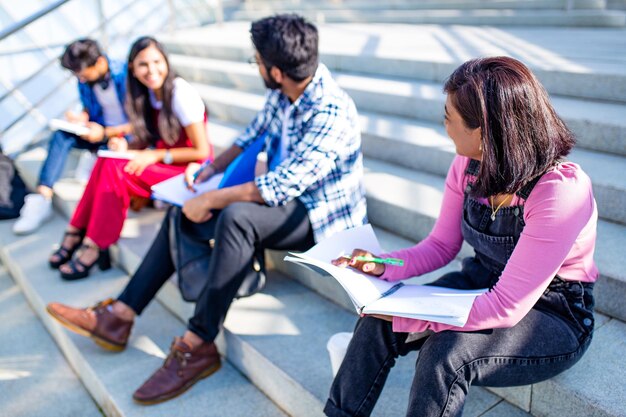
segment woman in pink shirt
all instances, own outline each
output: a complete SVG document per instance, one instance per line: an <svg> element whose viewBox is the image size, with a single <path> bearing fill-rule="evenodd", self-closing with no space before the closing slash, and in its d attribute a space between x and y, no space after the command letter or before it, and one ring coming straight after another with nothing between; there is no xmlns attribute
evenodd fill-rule
<svg viewBox="0 0 626 417"><path fill-rule="evenodd" d="M464 240L474 248L475 256L463 259L461 271L446 274L430 285L466 289L490 288L488 292L476 298L465 326L460 327L428 321L386 316L365 316L359 319L343 363L332 385L325 412L329 416L370 415L396 358L413 350L420 350L406 416L460 416L470 385L503 387L536 383L552 377L574 365L589 347L594 323L592 287L599 274L593 260L596 236L597 211L590 180L578 165L563 160L575 144L574 137L554 110L543 87L524 64L506 56L468 61L455 70L446 83L445 127L456 147L457 155L447 175L441 212L430 235L414 247L382 255L404 259L404 267L337 259L336 265L349 266L388 281L400 280L430 272L451 262L458 253ZM372 255L356 248L352 256Z"/></svg>

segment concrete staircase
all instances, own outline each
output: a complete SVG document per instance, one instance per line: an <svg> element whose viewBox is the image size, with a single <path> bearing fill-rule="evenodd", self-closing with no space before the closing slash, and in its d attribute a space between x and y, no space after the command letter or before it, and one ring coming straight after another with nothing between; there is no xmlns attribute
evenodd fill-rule
<svg viewBox="0 0 626 417"><path fill-rule="evenodd" d="M602 0L495 0L491 1L475 0L327 0L318 1L292 0L247 0L241 9L232 13L232 18L238 20L253 20L275 12L296 12L320 23L358 22L377 23L434 24L517 26L623 27L626 23L624 14L619 11L606 9L606 2Z"/></svg>
<svg viewBox="0 0 626 417"><path fill-rule="evenodd" d="M41 417L51 416L50 410L56 410L56 415L93 417L102 416L101 412L63 357L56 344L45 330L38 318L29 307L20 290L19 286L12 281L5 267L0 262L0 323L0 337L5 343L0 344L0 417L18 416ZM33 401L36 397L44 401Z"/></svg>
<svg viewBox="0 0 626 417"><path fill-rule="evenodd" d="M438 215L444 176L454 151L441 126L443 99L440 82L461 62L469 57L491 54L514 55L531 65L552 95L556 108L579 137L579 146L570 158L582 165L592 178L601 218L596 258L602 274L595 291L598 302L597 327L591 348L577 366L551 380L531 386L502 389L471 388L464 416L626 416L626 378L623 373L626 336L626 276L622 254L626 244L626 181L619 174L626 166L626 48L623 29L530 29L357 24L321 25L322 60L357 103L362 119L369 215L385 250L406 247L426 237ZM320 416L332 378L325 345L332 333L352 330L356 317L350 303L335 281L282 262L283 253L269 253L270 277L266 291L234 303L217 344L228 361L223 370L174 401L148 409L134 405L130 399L133 390L157 367L173 336L181 334L194 306L182 301L173 282L167 284L137 324L129 350L117 355L103 352L89 341L66 332L48 318L42 307L51 300L82 306L118 293L143 257L164 213L151 210L130 217L114 253L118 268L75 283L62 282L46 265L46 256L58 239L82 191L80 186L66 179L57 185L55 202L59 215L34 235L17 238L10 233L11 221L0 222L0 257L92 396L107 415L121 416L194 414L222 416L272 415ZM227 147L263 102L262 83L255 69L244 63L251 53L247 23L235 22L160 38L166 43L177 71L199 89L210 111L209 136L219 150ZM375 410L376 417L404 415L416 354L399 360ZM17 164L32 186L45 152L37 149L21 157ZM438 277L440 271L418 279L424 282ZM471 253L464 247L461 257ZM458 268L458 261L446 268Z"/></svg>

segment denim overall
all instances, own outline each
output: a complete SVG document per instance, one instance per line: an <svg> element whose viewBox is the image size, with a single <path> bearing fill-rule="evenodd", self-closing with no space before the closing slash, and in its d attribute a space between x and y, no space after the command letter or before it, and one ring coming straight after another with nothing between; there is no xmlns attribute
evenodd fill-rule
<svg viewBox="0 0 626 417"><path fill-rule="evenodd" d="M470 180L465 190L462 229L463 239L475 249L475 257L463 259L463 271L467 277L471 277L473 288L492 288L497 282L518 241L525 224L523 219L524 205L504 207L497 211L494 222L491 220L492 208L468 196L473 184ZM593 313L594 300L592 295L593 283L574 281L566 281L556 276L535 306L538 309L552 312L562 318L578 332L580 341L587 337L593 329L594 322ZM515 195L526 201L540 177L521 188ZM473 177L477 175L480 161L471 160L465 174ZM431 285L439 285L444 284L437 281Z"/></svg>
<svg viewBox="0 0 626 417"><path fill-rule="evenodd" d="M393 332L390 322L366 316L359 320L344 360L332 385L324 412L329 416L370 416L387 377L397 358L415 350L419 350L406 416L461 416L466 395L471 385L501 387L532 384L553 377L574 365L588 348L594 323L593 314L593 284L562 280L556 275L542 296L528 314L513 327L469 332L445 331L417 338L412 334ZM470 180L465 190L462 229L463 238L475 249L475 256L463 260L461 271L447 273L430 285L465 289L494 288L518 241L525 224L523 219L524 205L518 205L501 208L492 221L492 208L470 197L472 178L478 174L479 161L471 160L466 171ZM515 193L525 202L539 179L539 177Z"/></svg>

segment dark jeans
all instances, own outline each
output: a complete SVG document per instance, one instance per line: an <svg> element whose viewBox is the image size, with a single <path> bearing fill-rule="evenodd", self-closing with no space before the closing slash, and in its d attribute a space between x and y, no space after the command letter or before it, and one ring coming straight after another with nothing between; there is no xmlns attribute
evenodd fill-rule
<svg viewBox="0 0 626 417"><path fill-rule="evenodd" d="M56 130L52 136L49 142L48 154L40 173L39 184L52 188L61 176L68 156L72 148L82 149L86 149L92 152L97 151L100 147L105 145L105 142L95 143L88 142L73 134L59 130Z"/></svg>
<svg viewBox="0 0 626 417"><path fill-rule="evenodd" d="M247 265L252 258L256 247L281 250L306 250L314 244L313 233L306 209L299 200L294 200L281 207L270 207L255 203L233 203L208 222L216 222L215 244L207 273L207 284L196 303L194 315L189 320L188 329L206 341L213 341L217 335L232 301L245 276L242 266ZM140 266L118 299L132 308L136 313L140 314L175 270L169 247L169 223L166 217L156 238Z"/></svg>
<svg viewBox="0 0 626 417"><path fill-rule="evenodd" d="M573 366L583 355L590 343L593 326L591 286L584 286L579 283L566 284L556 279L536 305L522 320L513 327L471 332L443 331L412 342L407 342L408 333L394 333L390 322L366 316L358 321L344 360L332 385L324 412L329 416L370 416L389 373L397 358L415 350L419 350L406 416L461 416L469 385L500 387L526 385L546 380ZM444 279L453 279L452 273Z"/></svg>

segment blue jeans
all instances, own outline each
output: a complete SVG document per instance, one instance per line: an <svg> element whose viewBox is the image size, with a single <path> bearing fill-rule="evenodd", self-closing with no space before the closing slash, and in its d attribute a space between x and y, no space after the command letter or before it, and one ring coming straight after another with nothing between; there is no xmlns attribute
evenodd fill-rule
<svg viewBox="0 0 626 417"><path fill-rule="evenodd" d="M500 387L526 385L549 379L574 365L583 355L590 343L593 326L591 285L570 283L555 279L535 306L519 323L512 327L470 332L445 331L414 341L407 342L408 333L394 333L390 322L366 316L358 321L344 360L332 385L324 412L330 417L369 416L381 392L388 375L397 358L415 350L419 350L406 416L461 416L469 385ZM448 286L446 281L459 281L461 277L458 272L443 277L436 285Z"/></svg>
<svg viewBox="0 0 626 417"><path fill-rule="evenodd" d="M39 184L45 186L52 188L61 176L68 156L72 148L85 149L95 153L101 147L106 145L106 142L92 143L82 139L80 137L70 133L59 130L54 132L49 142L48 154L40 173Z"/></svg>

